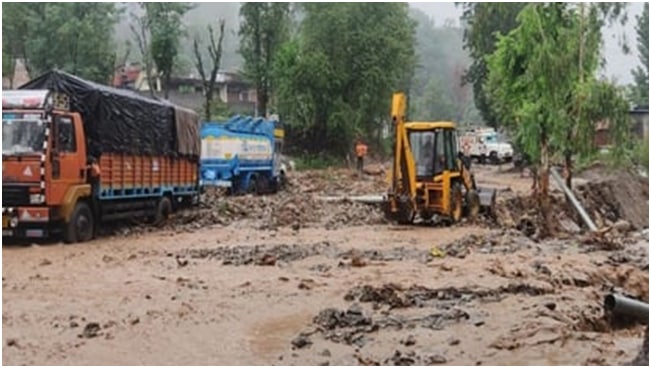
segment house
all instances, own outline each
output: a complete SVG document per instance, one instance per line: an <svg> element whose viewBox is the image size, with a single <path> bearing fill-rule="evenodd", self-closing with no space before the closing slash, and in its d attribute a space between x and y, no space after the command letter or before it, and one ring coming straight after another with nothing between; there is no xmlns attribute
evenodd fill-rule
<svg viewBox="0 0 651 368"><path fill-rule="evenodd" d="M628 111L631 125L630 130L631 134L639 139L648 139L648 131L649 117L648 106L638 106ZM596 124L595 129L594 143L598 147L605 147L611 144L609 121L601 121Z"/></svg>
<svg viewBox="0 0 651 368"><path fill-rule="evenodd" d="M256 90L238 74L230 72L221 71L217 73L215 97L225 104L231 113L254 115L257 105ZM169 100L176 104L198 111L203 110L204 100L202 86L203 82L198 76L190 75L185 77L171 77L169 89ZM140 64L132 64L118 67L113 80L113 86L119 88L128 88L148 95L149 88L145 72ZM156 78L156 93L161 96L162 86L160 78Z"/></svg>

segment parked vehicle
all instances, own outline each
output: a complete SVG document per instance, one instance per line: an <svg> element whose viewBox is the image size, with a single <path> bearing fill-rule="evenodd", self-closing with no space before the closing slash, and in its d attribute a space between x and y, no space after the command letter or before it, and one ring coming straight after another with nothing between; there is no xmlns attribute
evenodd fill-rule
<svg viewBox="0 0 651 368"><path fill-rule="evenodd" d="M276 192L286 181L286 167L281 161L281 156L284 134L284 129L277 119L270 119L247 117L237 115L225 122L210 122L202 124L201 133L201 186L206 187L216 186L229 188L231 194L254 193L260 194Z"/></svg>
<svg viewBox="0 0 651 368"><path fill-rule="evenodd" d="M498 132L491 128L480 128L476 129L471 129L463 133L459 138L462 151L468 157L481 163L485 163L488 161L492 163L511 162L514 154L512 145L505 140Z"/></svg>
<svg viewBox="0 0 651 368"><path fill-rule="evenodd" d="M144 217L160 222L177 208L192 204L199 194L199 162L200 148L198 114L166 102L145 98L133 92L102 86L59 71L52 71L41 76L14 91L3 91L3 168L2 201L3 237L43 238L55 233L62 233L66 242L84 242L94 237L99 222L112 220Z"/></svg>

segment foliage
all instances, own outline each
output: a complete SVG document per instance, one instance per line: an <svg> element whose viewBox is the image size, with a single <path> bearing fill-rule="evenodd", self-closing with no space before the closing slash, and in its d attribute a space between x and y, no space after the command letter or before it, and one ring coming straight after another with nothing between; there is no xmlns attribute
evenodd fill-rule
<svg viewBox="0 0 651 368"><path fill-rule="evenodd" d="M571 158L573 153L588 155L595 150L593 142L596 125L598 121L608 121L614 144L614 155L622 155L629 128L626 101L622 90L607 82L596 80L596 72L600 64L601 27L605 18L610 16L604 8L582 4L577 7L567 3L538 3L526 5L518 17L519 26L505 36L500 36L495 53L487 58L489 70L488 89L490 100L494 101L497 114L506 122L514 122L507 126L515 133L517 143L538 164L541 183L541 209L546 215L550 160L558 154Z"/></svg>
<svg viewBox="0 0 651 368"><path fill-rule="evenodd" d="M116 55L113 51L112 32L120 14L113 3L8 3L3 5L3 17L2 26L5 37L3 37L3 66L11 66L15 58L24 59L29 72L33 74L39 74L51 69L57 68L96 82L106 83L112 75Z"/></svg>
<svg viewBox="0 0 651 368"><path fill-rule="evenodd" d="M518 25L516 18L519 13L527 3L515 2L511 3L485 2L466 2L461 4L463 8L462 21L466 26L463 38L465 47L469 52L472 62L464 77L464 82L472 85L475 104L486 124L493 127L499 127L501 123L498 118L491 102L488 98L485 88L485 84L489 76L489 71L487 67L486 56L491 54L495 51L497 40L497 34L506 34Z"/></svg>
<svg viewBox="0 0 651 368"><path fill-rule="evenodd" d="M248 2L241 5L240 14L243 19L240 25L240 52L244 60L244 73L247 79L251 81L256 88L258 105L258 111L263 115L267 114L269 100L273 93L272 67L275 56L282 44L287 40L289 33L289 21L290 3L256 3Z"/></svg>
<svg viewBox="0 0 651 368"><path fill-rule="evenodd" d="M342 164L341 160L339 160L331 156L322 154L305 154L295 159L296 169L300 171L301 170L320 170L325 169L330 167L341 166Z"/></svg>
<svg viewBox="0 0 651 368"><path fill-rule="evenodd" d="M408 18L408 4L398 3L305 3L300 5L302 20L299 33L295 38L283 45L274 63L274 78L277 82L278 110L283 119L288 122L288 140L295 149L312 153L327 152L342 157L351 150L352 142L359 133L375 149L380 149L383 130L388 123L391 95L395 90L405 89L412 75L414 60L414 23Z"/></svg>
<svg viewBox="0 0 651 368"><path fill-rule="evenodd" d="M217 43L215 40L214 31L211 25L208 26L209 43L207 47L210 58L210 64L208 67L209 74L207 75L199 45L200 45L198 38L195 38L193 43L195 55L195 63L196 69L202 80L202 89L205 100L204 106L205 120L211 121L211 107L213 100L214 93L216 89L216 78L220 67L220 63L223 49L222 46L224 36L225 20L219 20L219 37Z"/></svg>
<svg viewBox="0 0 651 368"><path fill-rule="evenodd" d="M642 63L642 67L638 67L632 72L635 82L633 90L633 101L638 104L648 106L649 100L649 57L648 53L649 43L649 16L648 14L649 6L648 2L644 4L644 9L642 14L636 17L637 23L636 28L638 49L640 61Z"/></svg>
<svg viewBox="0 0 651 368"><path fill-rule="evenodd" d="M163 81L164 96L168 99L168 87L179 51L179 47L180 39L184 34L182 18L187 11L191 9L190 5L183 3L140 3L145 11L146 26L150 36L149 48L147 50L150 54L151 59L155 63L157 71Z"/></svg>

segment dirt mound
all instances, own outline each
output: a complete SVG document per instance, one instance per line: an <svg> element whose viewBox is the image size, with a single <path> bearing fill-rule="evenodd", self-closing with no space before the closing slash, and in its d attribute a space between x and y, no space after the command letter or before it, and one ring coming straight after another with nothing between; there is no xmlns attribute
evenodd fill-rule
<svg viewBox="0 0 651 368"><path fill-rule="evenodd" d="M632 171L624 170L609 171L599 166L582 175L590 181L573 189L575 195L592 220L598 228L611 227L616 227L619 232L648 228L648 179L640 176ZM528 236L537 240L542 221L535 198L531 196L521 197L517 196L500 200L497 205L496 214L497 223L500 227L517 229ZM554 224L551 225L562 233L571 234L579 233L586 228L576 209L566 200L563 194L557 191L551 194L551 208Z"/></svg>
<svg viewBox="0 0 651 368"><path fill-rule="evenodd" d="M629 171L620 170L611 173L603 178L592 181L575 189L576 196L598 227L608 226L620 220L624 220L631 224L633 229L637 230L647 228L649 223L648 202L649 197L648 188L649 180Z"/></svg>

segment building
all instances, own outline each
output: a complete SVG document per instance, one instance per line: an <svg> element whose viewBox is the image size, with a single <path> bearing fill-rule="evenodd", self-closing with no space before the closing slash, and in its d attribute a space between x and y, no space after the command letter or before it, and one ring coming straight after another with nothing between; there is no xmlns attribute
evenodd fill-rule
<svg viewBox="0 0 651 368"><path fill-rule="evenodd" d="M257 95L255 89L248 83L243 80L239 74L221 71L217 73L215 97L227 106L230 113L254 115L257 105ZM173 77L170 82L169 91L169 100L174 103L200 112L204 105L204 99L201 79L193 75L185 77ZM118 67L113 80L113 87L131 89L147 95L150 89L147 81L146 74L140 64L131 64ZM159 78L156 78L156 87L157 95L162 95L162 84Z"/></svg>
<svg viewBox="0 0 651 368"><path fill-rule="evenodd" d="M648 106L639 106L629 111L629 116L631 124L630 132L635 137L639 139L644 139L648 140L648 131L649 117ZM609 121L601 121L596 124L594 140L596 147L605 147L611 144Z"/></svg>

